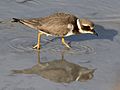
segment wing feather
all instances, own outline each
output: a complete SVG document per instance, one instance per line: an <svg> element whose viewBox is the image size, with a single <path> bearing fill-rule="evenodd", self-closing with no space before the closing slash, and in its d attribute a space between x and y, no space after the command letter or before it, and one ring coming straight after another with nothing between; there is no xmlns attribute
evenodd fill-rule
<svg viewBox="0 0 120 90"><path fill-rule="evenodd" d="M68 33L70 29L68 28L68 24L72 24L74 25L76 23L77 17L74 16L70 14L60 13L56 13L54 14L43 18L39 18L25 19L20 19L20 21L21 23L26 25L27 26L28 26L37 30L39 30L46 33L59 36L63 36Z"/></svg>

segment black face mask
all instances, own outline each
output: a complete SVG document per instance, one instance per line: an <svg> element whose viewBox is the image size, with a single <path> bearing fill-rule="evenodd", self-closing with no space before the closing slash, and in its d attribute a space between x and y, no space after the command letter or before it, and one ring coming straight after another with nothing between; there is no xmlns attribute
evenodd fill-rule
<svg viewBox="0 0 120 90"><path fill-rule="evenodd" d="M90 29L91 31L90 26L85 26L81 25L81 29L84 30L89 31Z"/></svg>

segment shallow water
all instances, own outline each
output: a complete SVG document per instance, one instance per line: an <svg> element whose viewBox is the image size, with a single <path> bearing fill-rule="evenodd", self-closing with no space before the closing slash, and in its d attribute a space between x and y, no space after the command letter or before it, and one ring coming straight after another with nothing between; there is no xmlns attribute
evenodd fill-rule
<svg viewBox="0 0 120 90"><path fill-rule="evenodd" d="M37 64L33 66L30 68L19 70L12 70L12 74L10 75L19 74L35 74L40 76L51 81L58 83L70 83L76 81L82 81L80 82L90 80L92 79L94 75L93 75L95 71L95 69L89 69L85 67L83 67L77 64L72 63L67 60L64 59L64 54L66 53L65 50L61 50L63 51L59 54L61 54L61 59L57 60L54 60L46 62L42 62L40 59L41 57L39 56L41 56L40 52L42 51L37 51L38 56L38 60Z"/></svg>
<svg viewBox="0 0 120 90"><path fill-rule="evenodd" d="M120 74L120 54L119 56L120 50L120 15L119 8L120 4L119 0L111 0L107 1L103 0L73 0L54 0L56 1L50 0L46 1L42 0L0 0L0 90L41 90L39 89L50 90L120 90L120 78L119 80ZM33 74L21 74L11 75L12 71L10 70L20 70L30 68L35 65L38 59L37 51L32 49L32 47L37 41L37 32L34 30L20 24L10 22L12 17L25 18L36 17L40 17L48 15L54 12L58 12L60 11L72 13L80 17L85 17L90 19L94 21L96 25L95 29L99 36L98 37L91 35L80 35L68 37L66 39L67 42L71 42L72 49L68 50L65 50L64 58L69 62L88 68L92 69L96 69L94 73L94 77L90 80L83 82L74 81L68 84L66 83L56 83L47 79L41 77L41 76ZM60 38L42 36L42 48L40 53L41 57L40 57L42 62L49 62L55 60L61 60L61 52L64 48L61 43Z"/></svg>

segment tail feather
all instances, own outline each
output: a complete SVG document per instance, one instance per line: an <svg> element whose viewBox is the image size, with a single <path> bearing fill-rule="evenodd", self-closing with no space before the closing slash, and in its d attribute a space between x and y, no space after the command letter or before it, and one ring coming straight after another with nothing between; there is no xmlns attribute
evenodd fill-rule
<svg viewBox="0 0 120 90"><path fill-rule="evenodd" d="M14 20L11 22L20 22L20 19L15 18L11 18Z"/></svg>

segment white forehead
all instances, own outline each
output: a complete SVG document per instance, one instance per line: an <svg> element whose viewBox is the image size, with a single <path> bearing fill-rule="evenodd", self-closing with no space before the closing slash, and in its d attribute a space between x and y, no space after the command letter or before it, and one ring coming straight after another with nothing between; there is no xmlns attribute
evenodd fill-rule
<svg viewBox="0 0 120 90"><path fill-rule="evenodd" d="M87 26L89 26L89 24L83 24L82 22L82 25Z"/></svg>
<svg viewBox="0 0 120 90"><path fill-rule="evenodd" d="M93 22L87 19L80 19L80 21L82 25L87 26L94 27Z"/></svg>
<svg viewBox="0 0 120 90"><path fill-rule="evenodd" d="M94 26L90 26L89 24L81 24L84 26L89 26L91 28L89 29L94 29Z"/></svg>

